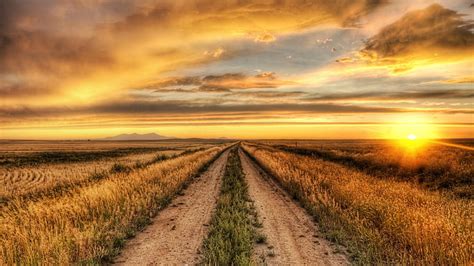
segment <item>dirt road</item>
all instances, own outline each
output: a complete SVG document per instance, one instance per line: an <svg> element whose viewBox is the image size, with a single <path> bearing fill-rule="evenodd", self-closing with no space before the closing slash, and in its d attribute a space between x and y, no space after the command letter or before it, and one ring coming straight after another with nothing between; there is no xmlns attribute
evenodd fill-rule
<svg viewBox="0 0 474 266"><path fill-rule="evenodd" d="M200 259L199 250L208 231L207 227L211 219L212 212L215 207L220 190L221 179L223 175L228 156L228 151L226 151L210 166L208 170L184 190L184 195L178 197L173 200L169 207L160 212L151 225L128 242L122 252L115 260L115 264L132 265L148 265L152 264L169 265L182 265L187 264L192 265L198 263Z"/></svg>
<svg viewBox="0 0 474 266"><path fill-rule="evenodd" d="M258 245L254 252L254 260L272 265L345 265L349 263L345 256L335 251L328 241L318 237L318 231L311 218L301 206L297 205L272 179L263 177L260 173L257 166L241 151L239 151L243 170L246 176L246 181L248 184L250 197L254 200L256 210L263 225L262 232L267 236L267 241L266 245Z"/></svg>

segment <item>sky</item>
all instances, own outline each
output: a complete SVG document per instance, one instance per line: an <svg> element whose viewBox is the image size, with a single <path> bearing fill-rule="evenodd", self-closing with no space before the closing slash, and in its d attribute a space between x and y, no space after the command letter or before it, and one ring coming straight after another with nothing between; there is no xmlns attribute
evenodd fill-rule
<svg viewBox="0 0 474 266"><path fill-rule="evenodd" d="M474 90L474 2L463 0L430 1L426 0L256 0L139 0L0 0L0 139L74 139L97 138L126 133L156 133L172 137L231 138L303 138L307 139L346 138L397 138L411 133L423 138L474 138L473 104Z"/></svg>

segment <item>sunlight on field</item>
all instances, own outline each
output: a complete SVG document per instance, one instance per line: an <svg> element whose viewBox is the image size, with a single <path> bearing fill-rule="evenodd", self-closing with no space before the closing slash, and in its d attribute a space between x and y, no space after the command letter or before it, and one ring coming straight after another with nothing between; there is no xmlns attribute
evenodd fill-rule
<svg viewBox="0 0 474 266"><path fill-rule="evenodd" d="M411 117L401 117L389 126L389 130L386 138L394 140L394 152L399 153L400 147L403 151L403 156L405 161L409 162L409 164L415 163L418 156L424 152L429 144L433 140L441 138L439 131L436 125L432 123L432 121L424 117L416 116Z"/></svg>
<svg viewBox="0 0 474 266"><path fill-rule="evenodd" d="M472 168L464 162L470 162L471 154L463 150L435 145L426 145L415 159L416 165L407 165L403 153L398 153L381 142L330 142L316 141L303 143L297 148L281 142L268 142L271 146L246 142L243 147L260 165L274 177L311 212L317 213L317 221L324 232L332 238L343 243L356 254L358 263L365 265L380 264L385 265L387 261L396 262L403 265L418 264L425 265L446 264L467 265L472 259L472 217L471 184ZM420 140L417 135L412 133L416 138L404 136L404 143L417 146Z"/></svg>
<svg viewBox="0 0 474 266"><path fill-rule="evenodd" d="M449 147L452 147L464 150L470 151L474 151L474 148L469 146L463 145L452 143L441 141L431 141L429 142L433 143Z"/></svg>
<svg viewBox="0 0 474 266"><path fill-rule="evenodd" d="M399 144L404 148L407 153L413 156L420 152L422 152L422 148L426 145L427 141L426 139L422 139L418 138L416 134L411 133L406 136L407 137L399 139Z"/></svg>

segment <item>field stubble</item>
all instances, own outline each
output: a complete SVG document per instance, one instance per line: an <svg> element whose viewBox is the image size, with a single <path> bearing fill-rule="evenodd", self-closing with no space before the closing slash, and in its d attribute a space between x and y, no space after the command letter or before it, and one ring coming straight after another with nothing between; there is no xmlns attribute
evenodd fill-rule
<svg viewBox="0 0 474 266"><path fill-rule="evenodd" d="M177 150L166 150L164 151L143 153L130 155L112 159L102 159L88 162L70 163L40 164L35 166L13 167L0 167L0 199L7 200L20 196L26 196L52 190L59 187L70 186L91 179L106 175L115 168L119 167L126 168L131 168L135 166L145 164L160 156L164 158L175 156L183 151Z"/></svg>

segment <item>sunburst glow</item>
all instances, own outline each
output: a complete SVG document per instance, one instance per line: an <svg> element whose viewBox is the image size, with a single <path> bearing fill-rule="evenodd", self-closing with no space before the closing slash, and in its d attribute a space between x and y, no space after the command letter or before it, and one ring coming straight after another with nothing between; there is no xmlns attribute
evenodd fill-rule
<svg viewBox="0 0 474 266"><path fill-rule="evenodd" d="M407 137L408 140L415 141L417 138L418 137L414 134L409 134Z"/></svg>

